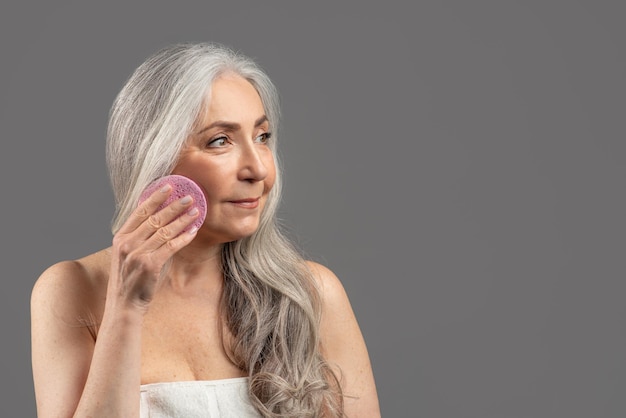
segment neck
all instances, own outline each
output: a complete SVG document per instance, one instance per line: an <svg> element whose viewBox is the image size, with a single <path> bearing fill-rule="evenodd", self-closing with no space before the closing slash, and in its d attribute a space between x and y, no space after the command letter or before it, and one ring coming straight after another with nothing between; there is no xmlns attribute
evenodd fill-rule
<svg viewBox="0 0 626 418"><path fill-rule="evenodd" d="M196 285L213 287L215 285L221 286L223 279L223 275L221 265L221 245L207 246L198 244L194 241L174 255L171 259L167 274L170 278L170 283L172 287L181 289Z"/></svg>

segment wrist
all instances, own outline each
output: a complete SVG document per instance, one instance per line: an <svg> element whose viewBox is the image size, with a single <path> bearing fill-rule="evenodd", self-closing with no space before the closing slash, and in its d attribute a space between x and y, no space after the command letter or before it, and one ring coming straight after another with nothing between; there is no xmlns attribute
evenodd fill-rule
<svg viewBox="0 0 626 418"><path fill-rule="evenodd" d="M130 301L123 301L119 300L117 301L107 300L103 315L103 323L108 320L117 326L122 325L129 325L127 326L140 325L143 323L143 319L148 307L147 304L141 304Z"/></svg>

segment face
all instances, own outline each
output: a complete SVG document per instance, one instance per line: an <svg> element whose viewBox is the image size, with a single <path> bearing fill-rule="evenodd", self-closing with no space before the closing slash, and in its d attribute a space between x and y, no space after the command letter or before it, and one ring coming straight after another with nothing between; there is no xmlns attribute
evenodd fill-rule
<svg viewBox="0 0 626 418"><path fill-rule="evenodd" d="M269 147L271 136L264 108L256 89L244 78L234 75L225 75L214 81L209 99L209 105L197 121L192 135L188 138L177 165L172 173L190 177L203 189L207 202L207 217L197 236L215 243L229 242L251 235L258 227L262 210L265 205L276 176L273 152Z"/></svg>

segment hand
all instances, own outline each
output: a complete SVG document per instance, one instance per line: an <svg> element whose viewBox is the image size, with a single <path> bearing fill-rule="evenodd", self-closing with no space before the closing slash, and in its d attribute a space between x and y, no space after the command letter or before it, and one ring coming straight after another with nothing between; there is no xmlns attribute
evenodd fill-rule
<svg viewBox="0 0 626 418"><path fill-rule="evenodd" d="M111 268L107 301L121 303L146 310L164 276L162 272L166 264L175 253L192 241L198 231L194 228L187 232L182 232L198 215L198 209L192 207L193 199L189 196L176 200L157 212L157 208L166 201L172 190L172 186L168 184L155 192L135 209L128 219L113 238Z"/></svg>

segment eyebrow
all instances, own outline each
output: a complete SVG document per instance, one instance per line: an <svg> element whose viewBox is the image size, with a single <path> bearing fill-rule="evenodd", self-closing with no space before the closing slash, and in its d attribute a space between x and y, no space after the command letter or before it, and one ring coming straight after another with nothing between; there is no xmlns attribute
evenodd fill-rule
<svg viewBox="0 0 626 418"><path fill-rule="evenodd" d="M196 133L196 135L202 134L204 132L210 129L218 127L224 129L228 130L233 131L241 129L241 125L238 123L218 120L201 129L201 130ZM269 120L266 115L263 115L255 121L254 125L255 129L264 123Z"/></svg>

